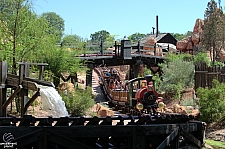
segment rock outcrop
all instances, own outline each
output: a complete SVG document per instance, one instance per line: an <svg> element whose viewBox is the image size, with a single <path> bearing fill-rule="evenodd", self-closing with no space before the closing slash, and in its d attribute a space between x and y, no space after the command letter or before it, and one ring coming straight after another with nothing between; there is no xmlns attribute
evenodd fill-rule
<svg viewBox="0 0 225 149"><path fill-rule="evenodd" d="M97 103L96 107L96 111L97 115L101 117L114 116L114 111L113 111L106 107L98 103Z"/></svg>
<svg viewBox="0 0 225 149"><path fill-rule="evenodd" d="M192 35L177 42L176 46L177 48L177 50L181 50L183 52L190 51L188 50L193 50L194 48L194 46L198 46L202 39L203 32L202 28L204 24L204 21L199 18L198 18L195 23L194 29L193 30Z"/></svg>

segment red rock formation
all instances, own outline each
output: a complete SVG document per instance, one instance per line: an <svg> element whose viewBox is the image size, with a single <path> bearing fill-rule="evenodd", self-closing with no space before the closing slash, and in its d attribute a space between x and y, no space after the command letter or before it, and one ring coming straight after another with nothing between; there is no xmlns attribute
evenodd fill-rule
<svg viewBox="0 0 225 149"><path fill-rule="evenodd" d="M188 51L193 50L194 46L198 46L202 39L203 32L202 27L204 25L204 21L198 18L198 20L197 18L195 24L192 35L177 42L176 46L178 51L179 50L180 50L184 52Z"/></svg>

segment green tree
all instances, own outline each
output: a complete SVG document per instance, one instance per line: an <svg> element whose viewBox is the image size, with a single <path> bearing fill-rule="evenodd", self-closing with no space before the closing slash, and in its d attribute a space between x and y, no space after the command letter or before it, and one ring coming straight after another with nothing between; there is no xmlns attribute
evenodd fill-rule
<svg viewBox="0 0 225 149"><path fill-rule="evenodd" d="M16 75L17 69L17 65L16 67L17 62L22 61L30 61L39 60L44 53L44 50L52 48L55 46L55 36L46 34L47 22L41 18L38 17L32 10L32 4L30 1L18 0L6 0L0 2L0 6L1 10L0 15L0 35L1 39L0 46L1 50L0 53L2 61L7 61L8 63L12 68L12 73Z"/></svg>
<svg viewBox="0 0 225 149"><path fill-rule="evenodd" d="M146 34L142 34L138 32L137 32L133 34L129 36L128 35L128 39L132 41L130 42L137 42L143 38L146 37Z"/></svg>
<svg viewBox="0 0 225 149"><path fill-rule="evenodd" d="M80 44L81 41L82 43L82 38L80 36L73 34L75 35L67 35L63 38L62 45L64 46L75 47L79 44Z"/></svg>
<svg viewBox="0 0 225 149"><path fill-rule="evenodd" d="M67 72L71 74L71 75L75 75L75 73L85 71L86 69L84 63L81 62L79 58L76 58L78 55L82 53L83 44L82 43L77 47L81 50L70 50L58 48L52 49L46 52L43 56L43 61L49 64L46 68L46 70L47 70L54 74L52 77L53 77L53 82L57 87L60 82L60 74L63 72Z"/></svg>
<svg viewBox="0 0 225 149"><path fill-rule="evenodd" d="M65 28L64 21L59 15L54 12L46 12L42 14L41 17L47 20L49 24L49 30L47 32L50 34L56 35L57 37L57 42L61 42L63 35L64 30Z"/></svg>
<svg viewBox="0 0 225 149"><path fill-rule="evenodd" d="M224 47L224 41L225 37L224 30L225 25L224 22L224 15L222 9L217 7L217 3L213 0L212 0L208 3L204 16L204 23L203 30L204 34L203 35L203 39L201 43L202 46L205 51L210 51L210 57L213 64L215 63L217 56Z"/></svg>
<svg viewBox="0 0 225 149"><path fill-rule="evenodd" d="M171 33L172 36L179 41L185 38L187 38L187 37L192 35L192 33L193 32L189 31L188 32L184 34L176 33Z"/></svg>
<svg viewBox="0 0 225 149"><path fill-rule="evenodd" d="M110 35L110 33L105 30L101 30L103 31L99 31L92 34L90 36L92 42L98 42L102 41L105 42L106 40Z"/></svg>

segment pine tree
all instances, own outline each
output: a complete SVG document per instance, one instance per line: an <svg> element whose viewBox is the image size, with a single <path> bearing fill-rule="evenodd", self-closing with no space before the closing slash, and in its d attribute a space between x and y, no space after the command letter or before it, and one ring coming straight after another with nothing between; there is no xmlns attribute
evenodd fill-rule
<svg viewBox="0 0 225 149"><path fill-rule="evenodd" d="M202 46L205 50L210 52L210 57L213 64L214 66L214 64L217 59L218 55L220 52L224 47L224 22L224 15L222 9L217 7L217 3L213 0L212 0L208 3L204 16L204 20L203 35Z"/></svg>

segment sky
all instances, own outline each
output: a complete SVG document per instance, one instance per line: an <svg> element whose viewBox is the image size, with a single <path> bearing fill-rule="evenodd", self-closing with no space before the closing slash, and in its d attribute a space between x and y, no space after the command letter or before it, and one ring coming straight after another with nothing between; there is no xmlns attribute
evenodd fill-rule
<svg viewBox="0 0 225 149"><path fill-rule="evenodd" d="M90 35L94 33L99 31L104 30L108 31L111 35L117 35L115 39L121 39L125 36L129 36L137 32L144 34L151 33L152 31L152 27L156 27L156 17L158 14L158 30L162 33L177 33L184 34L188 31L192 31L195 24L196 19L199 18L204 19L204 13L210 0L35 0L34 3L34 10L39 16L44 12L54 12L60 16L65 22L65 28L64 35L68 35L75 34L85 39L90 39ZM220 6L224 8L225 4L225 0L221 0ZM217 0L214 1L218 2Z"/></svg>

